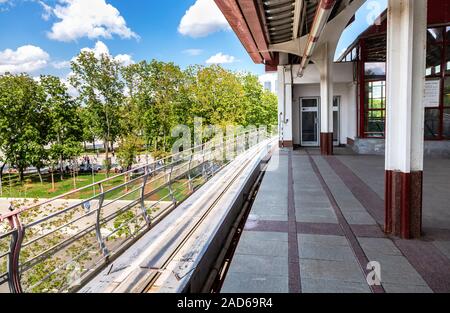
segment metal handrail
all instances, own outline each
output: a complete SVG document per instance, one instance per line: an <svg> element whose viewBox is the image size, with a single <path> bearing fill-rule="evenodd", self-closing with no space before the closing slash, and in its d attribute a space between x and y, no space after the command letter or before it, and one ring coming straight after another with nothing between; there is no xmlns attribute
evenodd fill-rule
<svg viewBox="0 0 450 313"><path fill-rule="evenodd" d="M0 216L0 223L7 221L10 230L0 233L0 240L9 241L8 246L0 246L0 286L7 281L11 292L19 294L23 290L29 292L63 292L71 290L77 283L72 282L68 277L75 273L68 267L74 264L80 267L77 272L81 281L87 280L90 275L116 257L126 248L127 244L134 242L154 226L154 221L158 222L224 167L239 154L246 151L268 137L266 130L252 130L225 137L205 143L106 179L30 206L11 208L10 212ZM94 187L100 190L94 196L71 203L60 203L67 201L68 196L92 189ZM108 183L121 177L129 177L137 171L136 176L107 190L104 189ZM231 147L234 148L232 157L228 155ZM225 158L226 152L229 159Z"/></svg>

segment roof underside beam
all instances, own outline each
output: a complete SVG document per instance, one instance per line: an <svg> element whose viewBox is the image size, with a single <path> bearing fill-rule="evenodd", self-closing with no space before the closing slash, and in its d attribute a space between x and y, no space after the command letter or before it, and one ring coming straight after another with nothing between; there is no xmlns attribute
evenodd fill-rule
<svg viewBox="0 0 450 313"><path fill-rule="evenodd" d="M242 13L241 9L236 0L215 0L215 2L224 15L233 30L236 34L254 62L258 64L264 63L264 60L258 48L253 36L247 23Z"/></svg>
<svg viewBox="0 0 450 313"><path fill-rule="evenodd" d="M265 30L263 27L264 23L262 23L262 17L259 9L253 0L237 0L238 4L249 28L258 49L265 61L265 63L269 63L273 61L273 57L271 52L269 52L268 45L268 41Z"/></svg>
<svg viewBox="0 0 450 313"><path fill-rule="evenodd" d="M304 4L304 0L296 0L295 3L294 17L293 32L293 38L295 39L299 37L300 30L300 26L303 21Z"/></svg>

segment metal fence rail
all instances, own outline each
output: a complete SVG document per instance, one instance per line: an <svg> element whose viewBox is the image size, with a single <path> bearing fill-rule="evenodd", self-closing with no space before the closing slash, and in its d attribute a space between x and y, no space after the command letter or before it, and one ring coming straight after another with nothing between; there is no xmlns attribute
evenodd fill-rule
<svg viewBox="0 0 450 313"><path fill-rule="evenodd" d="M149 230L238 155L268 138L266 130L254 130L227 137L221 138L140 167L46 201L30 204L25 201L17 201L11 204L11 212L0 216L0 291L9 291L14 293L29 292L69 292L77 289L92 276ZM89 190L93 191L92 196L83 200L70 200ZM123 178L123 182L111 187L111 182Z"/></svg>

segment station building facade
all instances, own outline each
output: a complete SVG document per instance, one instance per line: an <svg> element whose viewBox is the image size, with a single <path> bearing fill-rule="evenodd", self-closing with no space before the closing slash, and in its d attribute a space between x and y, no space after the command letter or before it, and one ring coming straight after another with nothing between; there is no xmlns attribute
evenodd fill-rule
<svg viewBox="0 0 450 313"><path fill-rule="evenodd" d="M449 156L450 72L450 0L388 0L388 10L378 19L378 23L364 31L339 60L335 60L337 46L344 31L355 19L356 13L368 0L214 0L254 62L258 64L264 64L267 72L278 72L279 123L280 146L287 148L300 147L319 147L323 156L333 155L335 146L349 145L358 153L385 154L385 233L404 238L419 238L422 232L423 171L425 155Z"/></svg>

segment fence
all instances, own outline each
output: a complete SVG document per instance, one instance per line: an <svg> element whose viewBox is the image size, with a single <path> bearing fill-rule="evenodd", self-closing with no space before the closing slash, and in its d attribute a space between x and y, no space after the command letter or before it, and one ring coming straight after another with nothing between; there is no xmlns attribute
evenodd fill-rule
<svg viewBox="0 0 450 313"><path fill-rule="evenodd" d="M0 216L0 291L9 291L14 293L29 292L49 292L53 293L74 291L160 221L169 213L237 156L269 137L265 130L254 130L227 137L216 139L197 147L170 156L166 158L46 201L29 204L24 201L17 201L11 204L10 213ZM74 196L90 189L98 190L89 199L73 200ZM124 183L107 189L109 180L123 177Z"/></svg>

